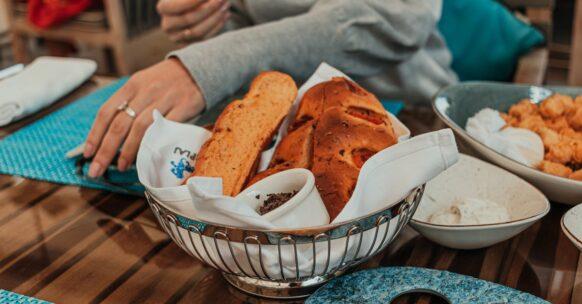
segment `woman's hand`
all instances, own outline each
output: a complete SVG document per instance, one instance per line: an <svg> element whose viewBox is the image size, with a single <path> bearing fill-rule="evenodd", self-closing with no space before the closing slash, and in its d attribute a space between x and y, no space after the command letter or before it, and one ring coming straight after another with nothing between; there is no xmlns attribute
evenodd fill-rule
<svg viewBox="0 0 582 304"><path fill-rule="evenodd" d="M173 42L187 43L204 40L212 37L219 33L230 16L229 9L230 5L228 0L160 0L157 5L157 9L162 18L161 26Z"/></svg>
<svg viewBox="0 0 582 304"><path fill-rule="evenodd" d="M122 145L117 167L121 171L126 170L134 161L141 141L147 128L153 121L152 113L154 109L158 110L167 118L171 120L181 122L191 119L203 110L205 103L198 87L182 64L176 59L168 59L133 75L124 86L111 97L100 109L87 138L84 153L84 158L94 156L88 175L94 178L102 175ZM128 107L126 111L122 110L125 103Z"/></svg>

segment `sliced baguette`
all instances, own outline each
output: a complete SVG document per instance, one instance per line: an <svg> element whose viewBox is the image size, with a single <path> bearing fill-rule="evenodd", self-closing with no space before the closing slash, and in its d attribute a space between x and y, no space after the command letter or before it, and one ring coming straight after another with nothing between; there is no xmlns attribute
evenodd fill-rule
<svg viewBox="0 0 582 304"><path fill-rule="evenodd" d="M263 149L270 143L280 124L289 111L297 94L297 88L291 77L282 73L270 71L259 74L251 83L249 91L243 99L234 101L225 108L214 125L213 135L202 147L197 157L193 176L222 177L224 195L234 196L242 190L246 182L254 175L257 162Z"/></svg>

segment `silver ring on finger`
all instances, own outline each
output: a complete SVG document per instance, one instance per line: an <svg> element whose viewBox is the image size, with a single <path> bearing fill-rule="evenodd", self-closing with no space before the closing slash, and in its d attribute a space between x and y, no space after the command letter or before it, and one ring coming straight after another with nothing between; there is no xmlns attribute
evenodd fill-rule
<svg viewBox="0 0 582 304"><path fill-rule="evenodd" d="M135 110L130 107L127 101L124 101L122 104L117 107L117 110L125 113L133 119L136 118L137 114Z"/></svg>

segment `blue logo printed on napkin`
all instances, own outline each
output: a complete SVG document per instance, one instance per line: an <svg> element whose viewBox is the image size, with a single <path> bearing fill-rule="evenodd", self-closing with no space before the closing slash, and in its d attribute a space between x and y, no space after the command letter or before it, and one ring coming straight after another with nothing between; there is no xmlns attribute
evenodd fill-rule
<svg viewBox="0 0 582 304"><path fill-rule="evenodd" d="M180 179L184 178L184 171L191 173L195 170L194 169L186 158L181 158L179 162L176 165L176 162L172 161L170 162L171 166L172 166L171 171L176 177Z"/></svg>

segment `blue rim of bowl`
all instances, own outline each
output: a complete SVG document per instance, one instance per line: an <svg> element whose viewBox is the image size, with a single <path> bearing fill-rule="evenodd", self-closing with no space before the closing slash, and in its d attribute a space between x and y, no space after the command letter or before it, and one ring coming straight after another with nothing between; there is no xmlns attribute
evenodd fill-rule
<svg viewBox="0 0 582 304"><path fill-rule="evenodd" d="M474 141L479 145L486 148L492 152L522 167L541 174L546 177L549 177L557 181L565 182L574 186L578 186L582 185L582 181L579 181L550 174L534 168L527 166L504 155L492 149L470 135L465 129L461 127L453 121L447 115L440 112L436 107L436 101L441 95L445 91L456 85L452 85L444 88L440 89L434 97L431 103L433 110L442 121L449 127L462 134L462 136L466 136L470 138ZM487 84L487 82L467 82L466 84ZM508 84L499 84L501 85L512 86L514 85ZM533 85L523 85L530 87Z"/></svg>
<svg viewBox="0 0 582 304"><path fill-rule="evenodd" d="M421 225L438 227L443 228L473 228L471 227L479 228L483 227L505 225L518 223L522 222L526 222L537 217L542 218L550 212L551 206L550 202L544 194L539 189L528 182L519 176L503 168L487 162L478 158L474 157L470 155L459 153L459 155L463 155L465 156L495 167L496 168L503 171L508 174L512 175L528 185L535 191L543 197L546 204L546 208L541 212L537 213L534 215L519 219L504 222L483 224L461 225L451 225L435 224L420 220L414 219L414 214L410 221L412 223L416 223ZM420 208L421 200L418 208ZM428 193L423 193L426 195Z"/></svg>

